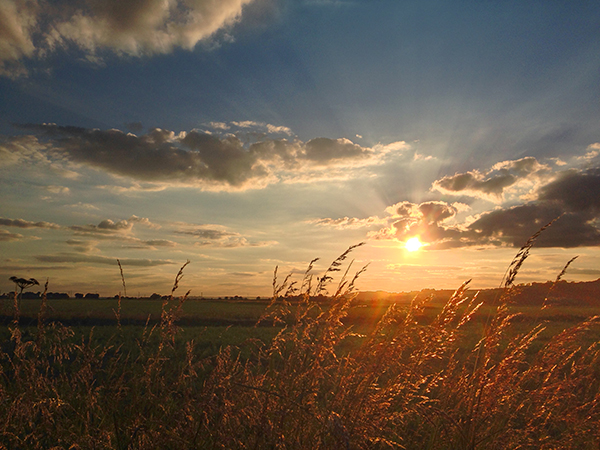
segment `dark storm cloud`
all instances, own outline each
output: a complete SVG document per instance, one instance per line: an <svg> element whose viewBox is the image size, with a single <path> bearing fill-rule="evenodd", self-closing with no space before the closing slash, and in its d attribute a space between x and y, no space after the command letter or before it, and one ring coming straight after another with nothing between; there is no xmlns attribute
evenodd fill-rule
<svg viewBox="0 0 600 450"><path fill-rule="evenodd" d="M306 142L268 139L245 146L243 142L234 135L219 136L195 130L176 134L171 131L156 128L141 137L117 130L104 130L57 126L52 124L24 124L17 127L39 134L40 140L44 140L48 149L40 150L59 160L66 160L102 169L110 173L148 182L165 182L196 185L217 190L260 188L284 178L289 179L295 176L310 179L311 170L318 172L329 167L352 167L378 164L384 152L359 146L346 139L317 138Z"/></svg>

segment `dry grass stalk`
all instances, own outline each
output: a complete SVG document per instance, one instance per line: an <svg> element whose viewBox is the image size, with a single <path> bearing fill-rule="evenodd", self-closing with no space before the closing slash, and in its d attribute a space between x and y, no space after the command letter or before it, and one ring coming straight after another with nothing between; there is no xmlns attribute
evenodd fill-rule
<svg viewBox="0 0 600 450"><path fill-rule="evenodd" d="M597 448L600 443L600 318L591 318L544 341L542 324L516 330L516 317L505 301L496 310L479 345L474 337L486 319L477 295L470 297L465 282L432 319L422 315L425 304L417 298L409 309L392 304L376 324L358 333L345 324L354 298L354 280L338 265L332 265L312 288L312 261L297 291L288 277L280 286L274 275L272 308L283 304L291 314L281 317L287 324L275 338L253 348L250 356L242 358L240 349L226 346L212 356L199 357L193 341L183 342L167 331L174 327L187 293L174 306L173 297L187 263L178 271L171 295L163 305L159 339L152 340L153 330L144 329L137 347L127 350L117 337L101 345L93 333L75 344L72 330L55 323L41 325L45 335L37 347L17 325L12 326L13 341L0 352L0 425L0 443L8 448L46 449L57 445L67 448L151 449L155 448L300 449L369 449L402 448L452 449ZM337 270L342 274L334 296L325 299L319 295ZM38 325L45 323L41 306Z"/></svg>

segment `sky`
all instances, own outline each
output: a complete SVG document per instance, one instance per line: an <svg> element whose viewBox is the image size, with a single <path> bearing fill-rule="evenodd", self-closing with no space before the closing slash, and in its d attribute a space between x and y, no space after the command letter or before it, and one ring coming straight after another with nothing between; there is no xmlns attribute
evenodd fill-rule
<svg viewBox="0 0 600 450"><path fill-rule="evenodd" d="M121 262L128 295L168 294L179 268L189 259L179 288L197 296L269 296L276 267L280 282L288 273L300 281L312 259L317 277L348 247L365 242L349 254L350 275L369 264L356 283L358 290L410 291L425 288L455 289L468 279L474 288L498 287L515 252L540 228L557 218L541 235L515 281L522 283L553 281L570 258L578 256L563 277L570 281L588 281L600 278L600 4L591 1L231 0L2 0L0 10L0 292L14 290L10 276L35 278L54 292L96 292L108 297L124 291L117 259ZM406 242L416 237L420 245L407 249ZM329 288L334 291L342 270Z"/></svg>

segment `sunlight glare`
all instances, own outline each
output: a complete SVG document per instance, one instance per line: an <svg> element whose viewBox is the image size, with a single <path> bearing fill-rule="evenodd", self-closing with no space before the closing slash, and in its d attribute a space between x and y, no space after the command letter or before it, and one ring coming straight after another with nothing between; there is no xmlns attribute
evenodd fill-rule
<svg viewBox="0 0 600 450"><path fill-rule="evenodd" d="M423 245L420 240L418 236L416 236L407 240L405 244L405 249L410 252L414 252L420 249Z"/></svg>

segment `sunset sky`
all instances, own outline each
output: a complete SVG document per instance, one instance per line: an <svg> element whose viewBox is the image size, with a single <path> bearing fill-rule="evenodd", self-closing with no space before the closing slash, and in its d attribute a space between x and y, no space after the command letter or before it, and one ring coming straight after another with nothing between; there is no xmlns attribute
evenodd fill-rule
<svg viewBox="0 0 600 450"><path fill-rule="evenodd" d="M357 283L360 290L404 291L425 288L455 288L470 278L474 287L496 287L519 247L544 224L561 216L539 239L516 282L553 280L568 260L579 254L564 279L593 280L600 276L600 6L592 1L207 0L1 0L0 5L0 292L14 289L10 276L49 280L50 291L115 294L123 289L117 259L121 261L129 295L169 292L178 269L189 259L180 289L207 296L262 296L270 294L274 268L301 277L309 262L317 256L316 275L351 244L367 243L353 252L353 271L370 264ZM416 236L423 245L408 252L404 244Z"/></svg>

